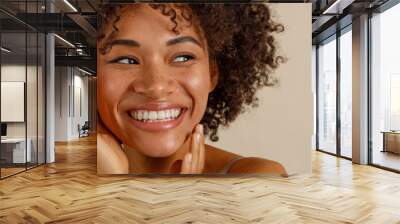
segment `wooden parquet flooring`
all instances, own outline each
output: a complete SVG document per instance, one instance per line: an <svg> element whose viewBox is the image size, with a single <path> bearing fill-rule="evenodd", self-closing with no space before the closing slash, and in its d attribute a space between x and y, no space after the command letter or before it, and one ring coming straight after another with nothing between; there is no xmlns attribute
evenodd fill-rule
<svg viewBox="0 0 400 224"><path fill-rule="evenodd" d="M96 145L95 138L91 137L67 144L57 144L56 163L39 167L0 181L0 223L210 223L361 223L381 224L400 223L400 175L367 166L353 165L348 161L317 152L313 156L313 174L292 176L288 178L270 176L236 177L131 177L125 176L97 177L96 172Z"/></svg>
<svg viewBox="0 0 400 224"><path fill-rule="evenodd" d="M1 168L1 173L2 177L6 177L17 173L20 172L25 171L25 167L21 168Z"/></svg>

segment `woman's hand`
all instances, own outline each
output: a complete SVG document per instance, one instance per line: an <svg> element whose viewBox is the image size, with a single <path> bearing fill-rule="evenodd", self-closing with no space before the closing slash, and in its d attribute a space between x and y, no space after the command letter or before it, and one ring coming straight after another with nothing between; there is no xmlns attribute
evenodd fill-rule
<svg viewBox="0 0 400 224"><path fill-rule="evenodd" d="M117 140L107 129L102 122L100 118L98 118L97 129L97 174L129 174L129 166L128 159Z"/></svg>
<svg viewBox="0 0 400 224"><path fill-rule="evenodd" d="M195 129L194 132L191 137L190 144L190 150L184 157L183 162L182 160L181 174L200 174L203 172L205 160L205 151L204 140L205 142L203 131L203 127L201 124L197 124Z"/></svg>

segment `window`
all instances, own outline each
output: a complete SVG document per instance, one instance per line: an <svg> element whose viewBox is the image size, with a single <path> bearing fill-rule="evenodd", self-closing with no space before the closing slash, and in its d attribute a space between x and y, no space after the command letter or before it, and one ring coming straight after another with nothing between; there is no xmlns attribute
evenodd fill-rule
<svg viewBox="0 0 400 224"><path fill-rule="evenodd" d="M318 149L321 150L332 153L336 153L336 90L336 37L334 36L328 39L325 43L319 45L318 52L318 100Z"/></svg>
<svg viewBox="0 0 400 224"><path fill-rule="evenodd" d="M370 102L372 110L370 111L372 148L371 159L372 164L396 170L400 170L400 149L400 133L394 131L400 131L400 65L399 61L400 43L400 32L397 27L400 20L400 3L381 13L375 14L371 19L371 70L371 97Z"/></svg>
<svg viewBox="0 0 400 224"><path fill-rule="evenodd" d="M351 25L345 29L340 37L340 123L340 136L341 141L340 154L345 157L352 158L352 38Z"/></svg>

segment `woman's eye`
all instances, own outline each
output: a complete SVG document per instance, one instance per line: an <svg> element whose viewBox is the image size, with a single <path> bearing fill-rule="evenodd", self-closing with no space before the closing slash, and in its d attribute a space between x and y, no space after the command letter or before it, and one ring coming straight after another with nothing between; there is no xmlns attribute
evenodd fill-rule
<svg viewBox="0 0 400 224"><path fill-rule="evenodd" d="M190 55L180 55L176 57L175 57L173 61L174 62L184 62L194 59L194 57Z"/></svg>
<svg viewBox="0 0 400 224"><path fill-rule="evenodd" d="M113 63L124 64L139 64L137 60L133 58L124 57L120 57L120 58L113 59L111 62Z"/></svg>

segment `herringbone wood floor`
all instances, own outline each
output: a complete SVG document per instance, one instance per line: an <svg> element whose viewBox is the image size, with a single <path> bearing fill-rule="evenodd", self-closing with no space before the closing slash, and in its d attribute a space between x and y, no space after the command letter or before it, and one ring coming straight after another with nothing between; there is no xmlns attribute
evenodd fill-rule
<svg viewBox="0 0 400 224"><path fill-rule="evenodd" d="M274 177L242 177L238 178L192 177L181 178L173 177L128 177L124 176L102 177L96 176L96 143L94 138L87 138L81 141L57 145L57 163L40 167L4 180L0 181L0 223L171 223L369 223L373 224L400 223L400 175L367 166L352 165L350 161L340 159L321 153L315 153L313 157L313 174L286 178Z"/></svg>

